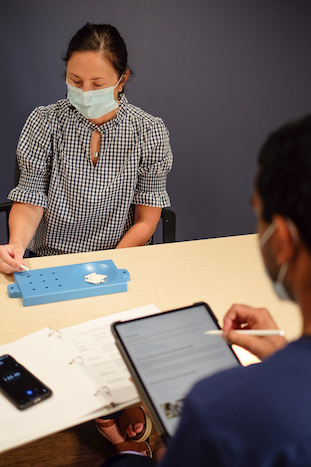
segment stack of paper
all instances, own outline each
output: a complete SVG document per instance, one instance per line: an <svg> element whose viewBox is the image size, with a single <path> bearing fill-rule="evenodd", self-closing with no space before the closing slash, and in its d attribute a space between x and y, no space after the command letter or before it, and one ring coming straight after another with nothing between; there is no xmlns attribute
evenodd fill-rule
<svg viewBox="0 0 311 467"><path fill-rule="evenodd" d="M111 315L59 330L52 330L48 327L12 343L0 346L0 355L9 354L54 391L52 397L23 411L19 411L0 393L0 452L103 415L107 415L126 406L139 402L139 397L124 363L114 342L110 329L111 323L159 312L155 304Z"/></svg>

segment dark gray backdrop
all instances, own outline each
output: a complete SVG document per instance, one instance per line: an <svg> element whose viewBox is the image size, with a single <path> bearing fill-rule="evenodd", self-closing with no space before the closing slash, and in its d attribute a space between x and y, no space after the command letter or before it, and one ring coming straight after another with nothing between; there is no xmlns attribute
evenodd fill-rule
<svg viewBox="0 0 311 467"><path fill-rule="evenodd" d="M106 22L116 26L127 43L131 67L136 74L125 92L130 102L155 115L161 116L170 130L172 147L175 158L174 167L167 181L173 207L177 216L177 240L184 240L249 233L255 231L254 218L249 203L258 150L268 132L288 120L308 113L310 108L311 32L311 2L296 0L42 0L2 0L0 20L1 59L0 88L1 167L0 176L0 201L4 201L13 184L16 142L24 121L35 106L52 103L65 96L64 65L61 58L72 35L86 22ZM0 242L5 223L1 219Z"/></svg>

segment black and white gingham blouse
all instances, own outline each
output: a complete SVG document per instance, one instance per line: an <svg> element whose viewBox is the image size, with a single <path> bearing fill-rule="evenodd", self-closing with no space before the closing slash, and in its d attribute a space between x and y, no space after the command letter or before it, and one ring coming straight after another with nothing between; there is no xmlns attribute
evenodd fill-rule
<svg viewBox="0 0 311 467"><path fill-rule="evenodd" d="M139 108L131 105L123 94L116 117L98 128L85 118L65 99L59 101L55 104L36 108L27 119L18 143L17 156L21 174L18 186L9 193L8 198L19 202L32 204L44 207L44 216L29 246L37 255L48 255L114 248L133 223L133 205L137 204L156 207L165 207L171 205L166 189L166 177L172 166L172 156L168 131L160 118L151 116ZM99 158L95 168L90 157L90 146L91 136L94 129L101 132L101 142Z"/></svg>

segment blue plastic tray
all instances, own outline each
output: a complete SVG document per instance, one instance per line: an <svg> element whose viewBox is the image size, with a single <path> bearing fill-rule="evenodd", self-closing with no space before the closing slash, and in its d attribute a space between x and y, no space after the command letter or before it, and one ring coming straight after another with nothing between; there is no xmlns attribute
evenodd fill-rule
<svg viewBox="0 0 311 467"><path fill-rule="evenodd" d="M117 269L112 260L107 260L95 262L87 263L26 271L22 272L14 273L14 279L15 283L7 287L10 298L21 298L23 305L27 306L40 304L74 299L102 295L127 291L127 283L130 279L130 273L125 269ZM105 283L97 284L92 284L85 282L85 276L93 272L106 275Z"/></svg>

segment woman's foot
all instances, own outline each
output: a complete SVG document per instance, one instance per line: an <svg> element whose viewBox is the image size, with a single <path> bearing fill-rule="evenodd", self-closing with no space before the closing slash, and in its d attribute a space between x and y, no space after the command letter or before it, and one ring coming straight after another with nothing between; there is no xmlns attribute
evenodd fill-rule
<svg viewBox="0 0 311 467"><path fill-rule="evenodd" d="M152 455L150 447L146 440L149 436L152 428L151 420L145 414L141 407L135 407L123 411L122 414L113 419L106 419L102 418L96 419L96 425L100 433L108 439L114 446L117 452L125 451L128 450L140 452L152 458Z"/></svg>

